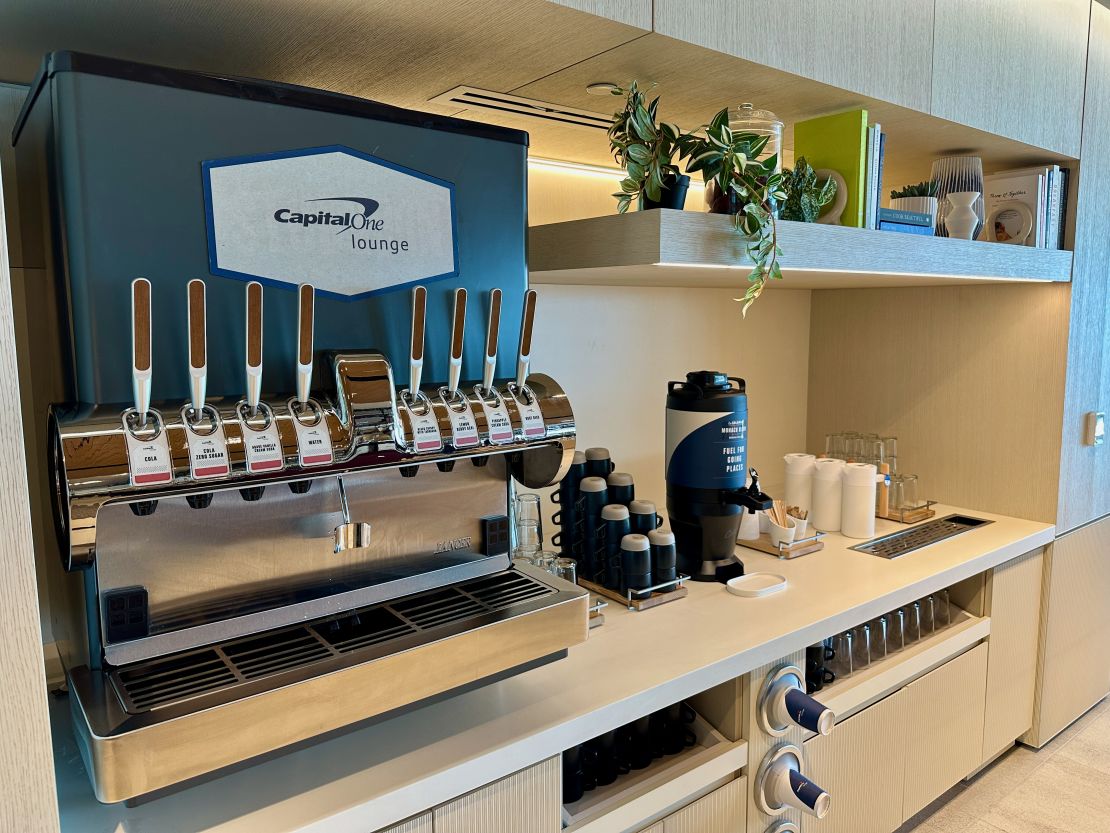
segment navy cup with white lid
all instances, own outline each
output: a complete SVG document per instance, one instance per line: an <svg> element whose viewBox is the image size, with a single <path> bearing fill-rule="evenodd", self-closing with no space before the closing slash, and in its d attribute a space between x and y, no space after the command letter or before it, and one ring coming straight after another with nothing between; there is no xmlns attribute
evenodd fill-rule
<svg viewBox="0 0 1110 833"><path fill-rule="evenodd" d="M620 545L620 555L622 570L622 589L635 591L640 590L645 592L633 592L632 599L644 599L650 597L651 592L645 589L652 586L652 576L649 539L643 535L633 533L624 536Z"/></svg>
<svg viewBox="0 0 1110 833"><path fill-rule="evenodd" d="M587 464L587 476L596 476L604 478L614 471L615 467L611 459L609 449L602 447L592 447L586 449L585 455Z"/></svg>
<svg viewBox="0 0 1110 833"><path fill-rule="evenodd" d="M553 522L560 527L560 532L553 536L552 543L560 549L563 554L578 559L581 552L581 536L578 521L578 499L581 480L586 476L586 460L583 452L576 451L569 471L560 482L558 490L552 494L552 498L560 507L553 517Z"/></svg>
<svg viewBox="0 0 1110 833"><path fill-rule="evenodd" d="M640 534L647 535L652 531L660 527L663 520L656 510L656 506L652 501L644 500L632 500L629 504L630 518L633 532Z"/></svg>
<svg viewBox="0 0 1110 833"><path fill-rule="evenodd" d="M668 582L673 582L677 579L675 537L671 531L662 529L653 529L647 535L650 546L650 550L653 585L658 585ZM671 592L676 589L677 585L660 588L660 592Z"/></svg>
<svg viewBox="0 0 1110 833"><path fill-rule="evenodd" d="M593 581L601 558L600 552L604 546L604 528L601 516L602 508L608 503L606 482L602 477L586 476L579 485L580 491L578 521L581 531L581 551L578 559L581 575Z"/></svg>
<svg viewBox="0 0 1110 833"><path fill-rule="evenodd" d="M610 501L616 504L629 505L635 497L634 481L632 475L626 472L613 472L608 476L607 481L609 489Z"/></svg>
<svg viewBox="0 0 1110 833"><path fill-rule="evenodd" d="M602 518L605 530L603 577L602 584L612 589L619 589L621 585L621 543L623 538L629 534L630 530L628 508L619 504L607 504L602 511Z"/></svg>

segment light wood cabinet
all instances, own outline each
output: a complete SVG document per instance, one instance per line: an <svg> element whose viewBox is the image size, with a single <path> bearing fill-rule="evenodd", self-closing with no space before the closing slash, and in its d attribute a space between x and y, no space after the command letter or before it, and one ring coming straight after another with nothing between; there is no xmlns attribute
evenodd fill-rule
<svg viewBox="0 0 1110 833"><path fill-rule="evenodd" d="M560 774L559 757L547 760L499 780L433 810L434 833L556 833L560 830Z"/></svg>
<svg viewBox="0 0 1110 833"><path fill-rule="evenodd" d="M889 833L901 825L903 820L903 790L902 737L909 717L903 710L905 691L901 690L847 720L838 722L831 735L814 737L805 743L807 774L833 797L830 812L824 819L805 819L808 833Z"/></svg>
<svg viewBox="0 0 1110 833"><path fill-rule="evenodd" d="M745 829L746 822L747 778L741 778L730 782L664 819L660 833L734 833Z"/></svg>
<svg viewBox="0 0 1110 833"><path fill-rule="evenodd" d="M380 833L433 833L433 824L432 813L429 812L377 832Z"/></svg>
<svg viewBox="0 0 1110 833"><path fill-rule="evenodd" d="M933 2L890 2L886 0L782 0L770 4L764 0L655 0L655 30L662 34L879 99L923 111L928 111L932 54ZM756 103L774 109L774 101Z"/></svg>
<svg viewBox="0 0 1110 833"><path fill-rule="evenodd" d="M1072 156L1078 156L1083 103L1086 49L1091 0L935 0L933 38L931 112L935 115ZM898 3L890 5L899 12L911 4ZM928 63L919 69L927 76Z"/></svg>
<svg viewBox="0 0 1110 833"><path fill-rule="evenodd" d="M905 760L903 791L903 819L914 815L978 767L981 756L987 657L987 646L982 644L910 684L904 689L900 711L905 730L903 749Z"/></svg>
<svg viewBox="0 0 1110 833"><path fill-rule="evenodd" d="M1092 11L1086 93L1083 117L1082 168L1078 183L1066 383L1061 444L1059 504L1056 525L1062 533L1110 513L1110 443L1094 447L1083 444L1083 423L1086 412L1110 410L1110 294L1110 248L1106 244L1106 219L1110 214L1110 10L1095 2Z"/></svg>
<svg viewBox="0 0 1110 833"><path fill-rule="evenodd" d="M1038 747L1047 742L1110 692L1110 653L1106 650L1110 635L1110 523L1107 519L1058 538L1048 551L1040 623L1040 653L1034 713L1033 728L1023 740Z"/></svg>
<svg viewBox="0 0 1110 833"><path fill-rule="evenodd" d="M991 629L988 644L987 677L981 763L986 763L1010 746L1032 726L1038 650L1038 628L1043 568L1043 550L1037 550L994 569L987 583L988 613L991 619Z"/></svg>

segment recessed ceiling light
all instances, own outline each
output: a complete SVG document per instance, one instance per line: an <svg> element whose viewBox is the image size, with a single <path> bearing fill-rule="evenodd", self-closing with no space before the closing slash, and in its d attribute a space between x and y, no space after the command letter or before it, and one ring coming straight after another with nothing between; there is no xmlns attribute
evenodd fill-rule
<svg viewBox="0 0 1110 833"><path fill-rule="evenodd" d="M621 89L619 85L611 82L596 82L586 85L586 93L596 96L615 96L621 94Z"/></svg>

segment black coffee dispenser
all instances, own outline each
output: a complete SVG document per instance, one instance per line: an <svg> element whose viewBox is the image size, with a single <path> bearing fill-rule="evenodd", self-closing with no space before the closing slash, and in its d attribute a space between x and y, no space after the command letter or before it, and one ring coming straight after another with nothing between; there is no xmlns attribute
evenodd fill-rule
<svg viewBox="0 0 1110 833"><path fill-rule="evenodd" d="M747 403L744 380L718 371L688 372L685 382L669 382L666 411L666 456L667 508L676 541L679 570L700 581L723 581L743 573L743 565L733 554L742 513L770 508L772 498L761 492L754 469L748 484L747 447Z"/></svg>

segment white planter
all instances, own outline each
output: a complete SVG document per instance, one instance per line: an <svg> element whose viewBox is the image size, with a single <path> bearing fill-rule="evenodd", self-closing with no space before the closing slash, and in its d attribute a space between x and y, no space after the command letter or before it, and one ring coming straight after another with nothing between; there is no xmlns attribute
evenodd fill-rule
<svg viewBox="0 0 1110 833"><path fill-rule="evenodd" d="M901 197L890 200L890 207L893 209L926 214L930 216L933 227L935 228L938 204L937 197Z"/></svg>

